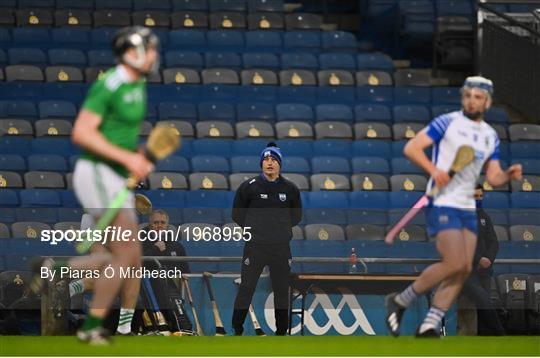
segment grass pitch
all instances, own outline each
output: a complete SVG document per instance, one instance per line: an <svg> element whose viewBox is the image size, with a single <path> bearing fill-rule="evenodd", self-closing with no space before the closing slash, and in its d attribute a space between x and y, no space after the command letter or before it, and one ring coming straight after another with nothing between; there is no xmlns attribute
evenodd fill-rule
<svg viewBox="0 0 540 358"><path fill-rule="evenodd" d="M456 356L478 356L482 355L497 356L540 356L540 337L446 337L440 340L418 339L411 337L394 338L390 337L315 336L295 337L158 337L154 336L134 337L116 337L112 345L104 347L94 347L80 343L73 337L26 337L0 336L0 356L163 356L413 356L433 355Z"/></svg>

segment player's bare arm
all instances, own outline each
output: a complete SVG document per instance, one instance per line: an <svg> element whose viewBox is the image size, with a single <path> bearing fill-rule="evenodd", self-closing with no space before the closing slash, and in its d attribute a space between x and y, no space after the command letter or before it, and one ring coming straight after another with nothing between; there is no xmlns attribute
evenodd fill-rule
<svg viewBox="0 0 540 358"><path fill-rule="evenodd" d="M508 181L515 180L522 180L522 168L521 164L515 164L511 166L505 171L501 168L499 160L490 160L486 165L486 178L489 184L495 187L505 185Z"/></svg>
<svg viewBox="0 0 540 358"><path fill-rule="evenodd" d="M124 149L109 142L98 129L102 119L100 116L88 110L82 109L76 119L72 134L72 141L79 146L99 156L119 163L125 167L131 173L138 178L143 178L147 176L152 169L152 163L145 158L141 153L135 153Z"/></svg>
<svg viewBox="0 0 540 358"><path fill-rule="evenodd" d="M404 148L404 153L406 157L429 174L434 180L437 187L441 188L447 185L450 179L449 175L445 171L439 170L425 154L424 150L433 144L433 140L423 131L418 133L415 137L408 141L408 142Z"/></svg>

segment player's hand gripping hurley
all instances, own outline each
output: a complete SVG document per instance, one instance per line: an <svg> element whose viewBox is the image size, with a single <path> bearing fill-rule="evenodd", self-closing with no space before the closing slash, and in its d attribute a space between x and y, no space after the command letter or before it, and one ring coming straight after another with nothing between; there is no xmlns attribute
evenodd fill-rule
<svg viewBox="0 0 540 358"><path fill-rule="evenodd" d="M386 235L384 241L389 245L393 243L394 239L401 229L407 225L416 215L418 212L428 204L430 198L435 196L439 192L440 188L435 185L430 191L430 192L422 196L414 205L394 226ZM474 161L475 155L474 149L468 145L459 147L455 158L448 173L451 180L454 175L462 170Z"/></svg>
<svg viewBox="0 0 540 358"><path fill-rule="evenodd" d="M180 137L175 129L168 126L161 125L155 127L151 132L145 147L144 154L150 161L154 163L165 158L174 152L180 145ZM117 195L109 205L105 212L101 216L93 230L101 231L105 229L114 219L123 205L128 195L130 190L136 188L139 179L131 176L127 180L127 185ZM78 244L76 248L79 254L84 254L90 249L94 242L88 238L86 240Z"/></svg>

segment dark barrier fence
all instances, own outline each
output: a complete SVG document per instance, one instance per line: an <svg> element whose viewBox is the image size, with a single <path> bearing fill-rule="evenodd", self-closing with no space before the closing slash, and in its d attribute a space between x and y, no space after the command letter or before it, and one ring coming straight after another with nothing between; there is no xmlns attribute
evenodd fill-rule
<svg viewBox="0 0 540 358"><path fill-rule="evenodd" d="M540 65L540 33L523 22L492 9L484 4L480 4L481 10L487 15L480 24L479 31L480 57L479 66L481 74L495 81L496 98L514 107L536 123L540 123ZM531 13L529 19L536 19Z"/></svg>

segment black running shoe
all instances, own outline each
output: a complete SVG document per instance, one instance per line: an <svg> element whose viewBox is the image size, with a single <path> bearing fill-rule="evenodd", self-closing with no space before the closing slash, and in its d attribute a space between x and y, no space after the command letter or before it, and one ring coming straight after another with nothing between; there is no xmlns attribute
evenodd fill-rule
<svg viewBox="0 0 540 358"><path fill-rule="evenodd" d="M98 327L88 330L77 330L77 338L82 342L87 343L91 345L107 345L111 343L111 340L109 331L102 327Z"/></svg>
<svg viewBox="0 0 540 358"><path fill-rule="evenodd" d="M425 331L421 333L420 333L419 329L417 330L416 335L417 338L440 338L440 330L437 330L433 328L430 328Z"/></svg>
<svg viewBox="0 0 540 358"><path fill-rule="evenodd" d="M387 314L385 320L387 326L392 336L396 337L399 336L400 330L400 325L405 308L398 304L395 300L397 293L392 293L386 296L386 302Z"/></svg>

